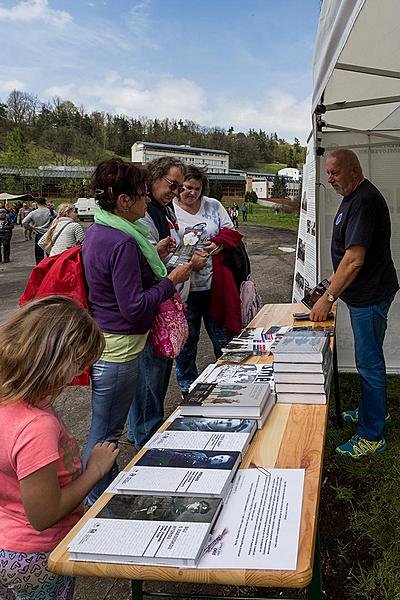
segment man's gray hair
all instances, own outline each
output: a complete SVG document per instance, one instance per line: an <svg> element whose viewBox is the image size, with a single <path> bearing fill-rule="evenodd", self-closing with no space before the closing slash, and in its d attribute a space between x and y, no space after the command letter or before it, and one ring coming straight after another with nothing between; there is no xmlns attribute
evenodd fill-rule
<svg viewBox="0 0 400 600"><path fill-rule="evenodd" d="M174 167L178 168L181 172L184 177L186 172L186 167L184 163L179 159L171 156L165 156L151 161L145 165L148 176L148 183L150 187L153 182L166 176L170 169Z"/></svg>
<svg viewBox="0 0 400 600"><path fill-rule="evenodd" d="M357 155L351 150L346 148L339 148L334 150L329 153L327 158L333 158L338 160L344 163L347 168L353 168L357 170L362 174L362 168L359 160Z"/></svg>

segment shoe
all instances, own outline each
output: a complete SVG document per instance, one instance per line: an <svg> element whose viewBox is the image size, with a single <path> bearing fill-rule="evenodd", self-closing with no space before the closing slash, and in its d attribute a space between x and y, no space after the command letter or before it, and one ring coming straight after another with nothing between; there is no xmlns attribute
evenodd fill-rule
<svg viewBox="0 0 400 600"><path fill-rule="evenodd" d="M356 434L347 442L341 445L336 448L336 453L342 456L358 460L364 457L372 455L384 451L387 446L385 440L383 439L375 441L363 438Z"/></svg>
<svg viewBox="0 0 400 600"><path fill-rule="evenodd" d="M181 400L183 400L184 401L189 393L189 391L187 390L183 391L182 389L181 394Z"/></svg>
<svg viewBox="0 0 400 600"><path fill-rule="evenodd" d="M354 409L356 410L351 410L342 412L342 418L343 422L348 423L353 423L357 424L358 422L358 409ZM391 423L391 417L389 413L387 413L385 417L385 419L384 424L387 425Z"/></svg>

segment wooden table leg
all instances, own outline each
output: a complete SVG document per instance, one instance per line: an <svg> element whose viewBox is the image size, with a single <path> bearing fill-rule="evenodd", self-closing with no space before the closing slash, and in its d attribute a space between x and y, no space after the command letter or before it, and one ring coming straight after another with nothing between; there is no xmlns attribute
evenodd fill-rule
<svg viewBox="0 0 400 600"><path fill-rule="evenodd" d="M143 584L142 580L131 580L131 596L132 600L143 600L143 593L142 584Z"/></svg>
<svg viewBox="0 0 400 600"><path fill-rule="evenodd" d="M314 553L313 570L313 574L311 582L308 587L308 600L322 600L322 580L321 573L320 556L319 533L317 528L315 549Z"/></svg>

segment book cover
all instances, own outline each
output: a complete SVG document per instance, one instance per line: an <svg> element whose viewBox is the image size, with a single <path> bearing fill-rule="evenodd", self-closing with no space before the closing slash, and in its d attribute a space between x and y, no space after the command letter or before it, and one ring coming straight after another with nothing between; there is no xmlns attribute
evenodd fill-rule
<svg viewBox="0 0 400 600"><path fill-rule="evenodd" d="M270 394L270 385L267 383L263 385L243 384L209 383L199 383L193 389L185 398L181 405L181 415L219 416L232 417L241 416L249 418L258 418Z"/></svg>
<svg viewBox="0 0 400 600"><path fill-rule="evenodd" d="M196 566L201 555L205 542L222 507L222 500L213 498L161 496L146 495L140 496L114 495L95 518L90 518L68 546L71 560L173 566Z"/></svg>
<svg viewBox="0 0 400 600"><path fill-rule="evenodd" d="M117 486L118 492L123 493L163 495L172 493L176 495L201 495L213 497L223 497L229 484L241 461L241 453L237 451L197 450L189 450L166 448L150 448L144 454L119 482Z"/></svg>
<svg viewBox="0 0 400 600"><path fill-rule="evenodd" d="M283 337L278 343L273 351L274 353L274 360L277 362L322 362L326 348L329 343L329 333L311 331L293 331L286 334Z"/></svg>
<svg viewBox="0 0 400 600"><path fill-rule="evenodd" d="M182 431L205 432L238 433L251 433L253 430L256 423L254 419L226 418L209 418L198 416L185 416L187 417L177 416L170 424L167 431Z"/></svg>
<svg viewBox="0 0 400 600"><path fill-rule="evenodd" d="M225 451L237 451L244 455L257 428L255 420L252 420L253 427L250 433L236 432L232 433L220 432L198 431L174 431L169 428L162 432L155 433L149 441L145 444L146 448L180 449L185 450L210 450L222 452Z"/></svg>
<svg viewBox="0 0 400 600"><path fill-rule="evenodd" d="M218 364L214 363L205 367L205 369L193 383L190 389L192 389L199 383L217 383L222 381L227 384L269 384L273 389L273 368L271 364Z"/></svg>
<svg viewBox="0 0 400 600"><path fill-rule="evenodd" d="M170 270L181 264L189 263L198 245L206 225L205 223L199 223L192 227L186 227L183 236L182 241L178 246L168 261L167 268Z"/></svg>

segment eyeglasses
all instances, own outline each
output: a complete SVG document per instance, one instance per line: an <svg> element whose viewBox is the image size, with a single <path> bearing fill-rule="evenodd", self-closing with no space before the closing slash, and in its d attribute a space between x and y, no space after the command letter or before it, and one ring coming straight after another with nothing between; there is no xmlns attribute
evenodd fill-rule
<svg viewBox="0 0 400 600"><path fill-rule="evenodd" d="M169 187L171 191L176 191L179 193L181 193L183 191L184 187L183 185L176 182L170 180L166 177L162 177L169 185Z"/></svg>

